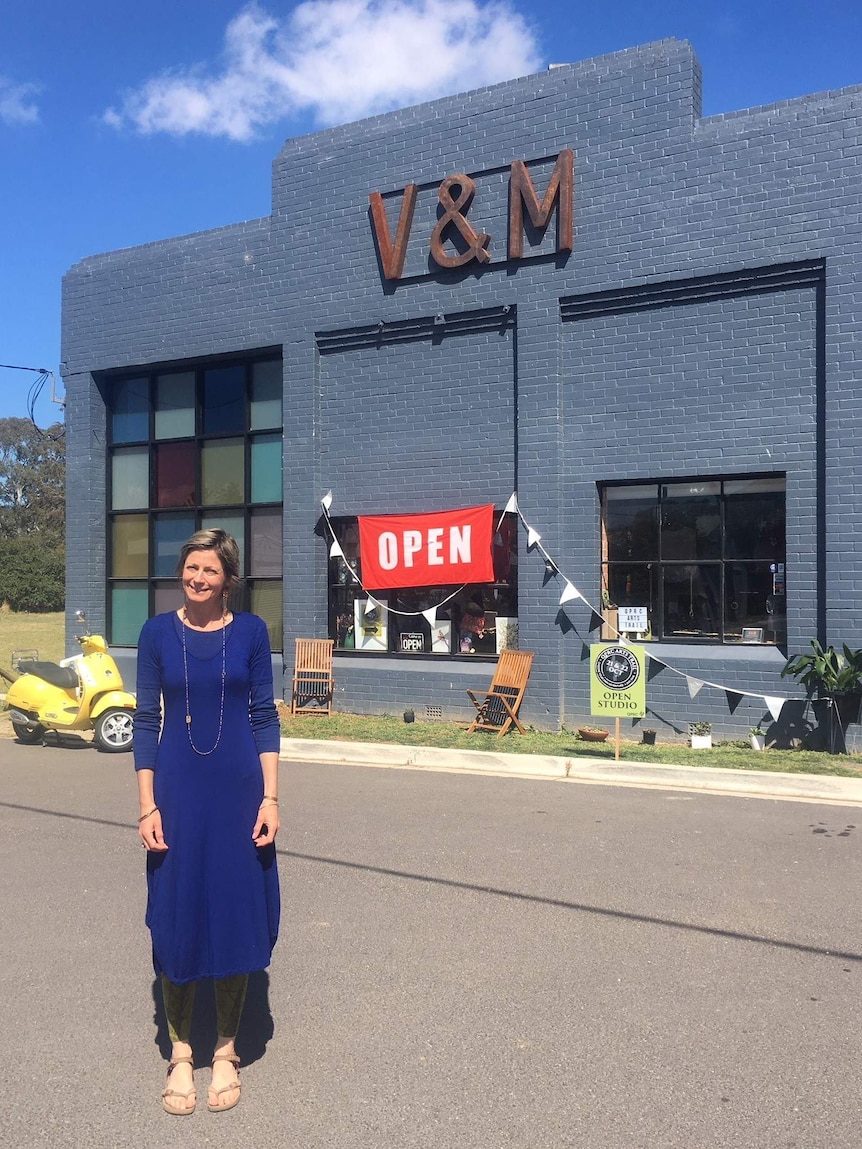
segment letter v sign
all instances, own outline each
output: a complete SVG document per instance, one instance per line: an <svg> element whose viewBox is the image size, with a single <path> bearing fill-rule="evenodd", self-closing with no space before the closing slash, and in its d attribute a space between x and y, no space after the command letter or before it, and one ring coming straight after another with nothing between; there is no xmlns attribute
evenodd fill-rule
<svg viewBox="0 0 862 1149"><path fill-rule="evenodd" d="M392 242L385 206L380 192L374 192L369 194L373 228L385 277L389 279L399 279L402 274L415 207L418 189L418 185L410 183L404 189L394 246Z"/></svg>

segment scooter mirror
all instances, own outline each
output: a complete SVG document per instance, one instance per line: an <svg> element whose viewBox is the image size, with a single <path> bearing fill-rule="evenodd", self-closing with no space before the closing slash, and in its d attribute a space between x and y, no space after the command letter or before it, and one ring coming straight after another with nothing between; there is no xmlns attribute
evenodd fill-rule
<svg viewBox="0 0 862 1149"><path fill-rule="evenodd" d="M78 622L82 623L86 622L86 614L84 610L79 609L75 613L75 617Z"/></svg>

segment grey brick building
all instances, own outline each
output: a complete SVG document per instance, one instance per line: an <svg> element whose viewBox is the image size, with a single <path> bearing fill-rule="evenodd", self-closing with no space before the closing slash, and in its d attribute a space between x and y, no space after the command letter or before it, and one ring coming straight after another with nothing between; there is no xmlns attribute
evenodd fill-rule
<svg viewBox="0 0 862 1149"><path fill-rule="evenodd" d="M745 697L732 713L723 691L707 686L692 700L685 676L768 697L793 691L779 676L786 655L816 637L862 645L856 593L862 559L856 445L860 431L862 87L703 119L699 65L689 43L668 40L288 141L274 162L271 217L82 260L63 281L63 369L68 401L68 607L86 606L133 678L134 636L147 613L170 606L172 561L188 527L223 522L244 539L248 603L264 615L290 671L295 636L336 637L337 709L468 716L465 688L489 681L497 645L493 630L463 655L457 637L471 596L493 618L517 617L520 646L537 652L524 715L538 727L572 726L589 714L586 645L600 633L585 602L558 603L567 578L613 622L619 605L649 608L650 724L683 735L693 719L711 719L719 733L739 732L768 717L763 699ZM450 624L441 648L401 653L400 630L424 631L422 615L391 615L382 649L357 650L363 614L347 563L333 558L320 500L331 489L333 526L342 545L361 515L418 513L492 502L505 528L496 540L505 554L493 588L470 587L440 610ZM389 606L419 611L456 590L390 596ZM516 529L501 515L514 490L523 519ZM567 149L574 153L572 190L566 188ZM573 243L568 251L565 214L574 212ZM781 715L785 729L800 717L792 705ZM527 522L542 538L528 550ZM369 207L376 191L385 226Z"/></svg>

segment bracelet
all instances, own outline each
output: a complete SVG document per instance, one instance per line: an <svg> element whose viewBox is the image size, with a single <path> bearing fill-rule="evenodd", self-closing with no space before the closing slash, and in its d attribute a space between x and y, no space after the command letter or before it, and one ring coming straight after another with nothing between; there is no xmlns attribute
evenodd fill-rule
<svg viewBox="0 0 862 1149"><path fill-rule="evenodd" d="M276 799L271 799L269 800L265 800L260 803L259 809L264 808L268 806L273 806L277 807L280 805Z"/></svg>
<svg viewBox="0 0 862 1149"><path fill-rule="evenodd" d="M139 817L138 822L140 824L145 820L150 817L160 809L156 804L150 811Z"/></svg>

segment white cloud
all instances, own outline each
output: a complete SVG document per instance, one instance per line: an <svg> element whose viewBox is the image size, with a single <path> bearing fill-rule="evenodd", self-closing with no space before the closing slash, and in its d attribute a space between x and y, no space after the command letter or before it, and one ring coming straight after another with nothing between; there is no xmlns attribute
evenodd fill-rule
<svg viewBox="0 0 862 1149"><path fill-rule="evenodd" d="M15 83L4 76L0 76L0 122L10 125L15 125L35 123L39 120L39 109L33 101L33 97L40 90L38 86L30 83Z"/></svg>
<svg viewBox="0 0 862 1149"><path fill-rule="evenodd" d="M307 0L280 21L253 2L227 25L222 66L216 71L200 67L156 76L125 96L122 106L105 111L103 121L113 127L129 124L142 134L164 132L176 135L198 133L246 142L264 125L302 113L310 113L319 125L330 125L526 74L540 67L536 38L526 20L502 0Z"/></svg>

